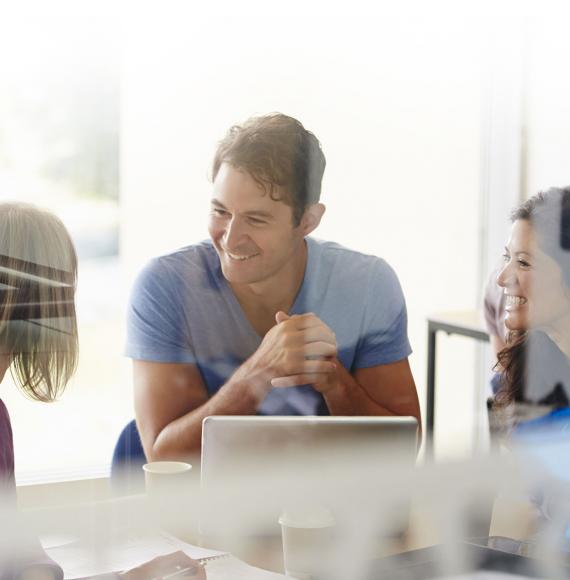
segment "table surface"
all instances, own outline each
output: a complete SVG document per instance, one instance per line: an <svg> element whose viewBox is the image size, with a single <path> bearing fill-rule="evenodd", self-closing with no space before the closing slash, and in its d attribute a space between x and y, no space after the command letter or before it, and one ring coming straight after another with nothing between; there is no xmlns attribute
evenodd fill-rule
<svg viewBox="0 0 570 580"><path fill-rule="evenodd" d="M447 311L433 314L427 317L428 322L437 324L448 325L460 328L462 327L466 329L478 332L487 333L484 318L482 312L479 310L462 310L460 311Z"/></svg>

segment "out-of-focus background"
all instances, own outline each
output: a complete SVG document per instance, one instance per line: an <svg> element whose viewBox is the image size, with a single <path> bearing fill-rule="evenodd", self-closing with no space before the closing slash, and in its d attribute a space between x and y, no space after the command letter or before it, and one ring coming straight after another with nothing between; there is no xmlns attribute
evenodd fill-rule
<svg viewBox="0 0 570 580"><path fill-rule="evenodd" d="M566 2L474 1L331 2L294 0L278 6L259 1L222 1L214 3L17 2L4 9L0 20L0 198L30 201L58 213L72 233L80 255L78 302L81 354L79 371L62 400L50 406L29 402L6 381L0 395L12 413L19 483L39 482L107 473L118 432L133 415L129 362L123 356L125 306L134 275L150 257L205 238L210 185L209 168L215 146L229 126L252 115L279 111L296 117L320 139L328 162L323 189L327 213L317 235L386 258L398 273L408 302L411 363L422 403L425 399L427 315L438 311L480 308L484 283L499 258L508 234L508 211L515 203L549 186L570 184L570 77L567 73L570 42L567 26L570 9ZM462 337L439 338L436 450L438 458L466 456L486 445L484 403L492 360L487 350Z"/></svg>

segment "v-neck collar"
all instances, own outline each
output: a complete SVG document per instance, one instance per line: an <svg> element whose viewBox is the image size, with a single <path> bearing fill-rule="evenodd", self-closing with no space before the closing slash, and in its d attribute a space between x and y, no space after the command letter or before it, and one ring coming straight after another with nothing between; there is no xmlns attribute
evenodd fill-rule
<svg viewBox="0 0 570 580"><path fill-rule="evenodd" d="M258 342L261 342L263 338L255 329L245 314L241 305L230 285L224 276L221 268L221 264L218 264L218 275L220 279L220 285L224 294L232 306L232 310L237 313L241 323ZM305 238L307 253L307 257L303 279L295 297L291 308L288 314L303 314L298 310L301 307L306 290L307 278L307 272L312 271L314 258L314 241L309 237Z"/></svg>

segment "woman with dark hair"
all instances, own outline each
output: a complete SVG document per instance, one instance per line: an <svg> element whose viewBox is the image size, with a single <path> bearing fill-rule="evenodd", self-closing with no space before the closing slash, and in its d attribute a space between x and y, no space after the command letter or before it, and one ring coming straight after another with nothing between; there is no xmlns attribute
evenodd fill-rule
<svg viewBox="0 0 570 580"><path fill-rule="evenodd" d="M0 203L0 382L10 368L14 380L26 396L42 402L53 402L64 388L77 366L78 342L74 300L77 272L77 258L71 238L61 221L52 214L29 205L16 203ZM0 507L5 515L0 533L0 579L47 579L64 578L61 568L46 556L37 540L18 530L15 504L14 452L11 425L7 409L0 398Z"/></svg>
<svg viewBox="0 0 570 580"><path fill-rule="evenodd" d="M501 372L501 384L495 400L495 408L504 410L512 407L510 403L530 403L537 415L568 406L570 402L570 187L549 189L534 196L515 209L511 216L512 224L511 235L505 250L503 267L496 280L506 295L505 324L509 331L505 348L498 355L498 368Z"/></svg>

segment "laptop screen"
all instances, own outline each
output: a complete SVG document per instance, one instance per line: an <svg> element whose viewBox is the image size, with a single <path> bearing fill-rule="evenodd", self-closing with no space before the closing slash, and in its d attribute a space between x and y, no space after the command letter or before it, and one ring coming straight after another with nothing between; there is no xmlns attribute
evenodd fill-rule
<svg viewBox="0 0 570 580"><path fill-rule="evenodd" d="M375 480L380 481L391 462L405 463L411 468L415 465L418 443L417 421L411 417L305 417L213 416L205 419L203 425L201 487L206 500L208 515L204 520L214 527L216 522L221 529L229 530L233 522L243 531L244 526L261 532L279 532L278 519L284 509L297 509L299 505L312 506L323 505L337 512L347 503L347 497L358 499L364 482L373 490Z"/></svg>

